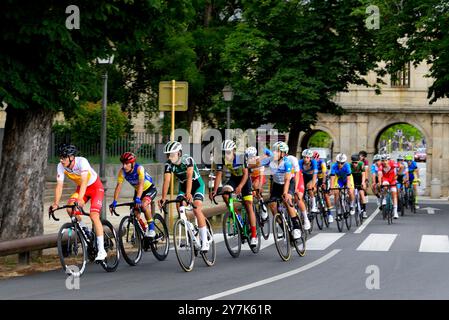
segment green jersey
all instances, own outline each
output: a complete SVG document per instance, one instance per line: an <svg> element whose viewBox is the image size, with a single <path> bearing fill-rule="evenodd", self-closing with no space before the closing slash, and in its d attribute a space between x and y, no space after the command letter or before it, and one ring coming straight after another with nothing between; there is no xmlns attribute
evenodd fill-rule
<svg viewBox="0 0 449 320"><path fill-rule="evenodd" d="M202 180L198 169L196 164L194 160L190 155L184 154L181 158L180 164L178 165L173 164L169 159L165 164L165 173L174 173L178 179L180 183L184 184L186 182L187 178L187 170L190 166L194 168L194 172L192 178L193 181L198 180Z"/></svg>

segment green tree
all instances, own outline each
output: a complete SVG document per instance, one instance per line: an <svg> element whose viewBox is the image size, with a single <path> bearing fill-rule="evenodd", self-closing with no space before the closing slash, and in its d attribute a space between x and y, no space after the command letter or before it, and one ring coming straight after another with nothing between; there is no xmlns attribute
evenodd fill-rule
<svg viewBox="0 0 449 320"><path fill-rule="evenodd" d="M101 83L100 70L95 68L95 58L116 53L116 59L127 57L136 61L156 41L165 41L158 36L177 33L183 30L185 17L191 10L191 1L172 1L153 0L139 1L121 0L113 1L77 1L80 12L80 29L66 29L66 7L70 5L69 1L18 1L6 0L0 3L0 48L0 100L7 104L7 114L0 168L0 193L2 197L0 204L0 240L28 237L43 234L43 201L44 181L47 164L48 141L55 112L61 110L70 115L84 101L97 101L101 96L100 87ZM115 68L122 74L139 78L140 71L145 65L126 64L122 62Z"/></svg>
<svg viewBox="0 0 449 320"><path fill-rule="evenodd" d="M243 2L242 16L237 26L227 38L222 58L223 64L228 67L230 84L234 87L235 97L232 105L234 126L245 127L255 127L263 123L274 123L275 127L283 131L289 131L289 145L291 150L296 151L300 131L308 129L316 120L318 112L343 113L342 109L332 101L336 93L347 90L349 84L359 84L368 85L362 76L375 67L376 57L372 49L373 41L372 32L365 27L366 14L353 11L359 5L359 1L324 1L320 0L302 1L262 1L248 0ZM223 110L225 104L217 102L217 109Z"/></svg>
<svg viewBox="0 0 449 320"><path fill-rule="evenodd" d="M393 0L379 0L374 3L379 7L380 17L380 28L374 34L376 38L376 45L373 49L381 60L386 61L386 66L380 70L380 74L388 73L393 74L402 69L405 63L411 62L415 66L424 61L430 65L428 76L435 79L428 90L428 98L430 103L449 96L449 74L447 70L449 63L449 4L447 0L409 0L405 1ZM369 0L364 0L360 10L364 10L366 6L373 3Z"/></svg>

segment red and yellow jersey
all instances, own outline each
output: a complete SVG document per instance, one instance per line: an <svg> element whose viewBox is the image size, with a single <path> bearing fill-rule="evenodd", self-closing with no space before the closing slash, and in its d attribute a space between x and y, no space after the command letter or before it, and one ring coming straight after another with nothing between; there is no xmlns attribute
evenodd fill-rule
<svg viewBox="0 0 449 320"><path fill-rule="evenodd" d="M257 157L248 158L248 166L254 165L257 167L251 168L250 169L250 176L254 178L259 177L259 176L264 174L264 165L263 167L260 163L260 158L259 156L255 156Z"/></svg>
<svg viewBox="0 0 449 320"><path fill-rule="evenodd" d="M71 181L74 181L79 187L81 184L81 174L87 172L88 181L87 186L94 184L98 177L97 173L94 170L90 165L87 159L83 157L75 157L74 161L75 163L73 169L66 168L60 163L58 164L57 169L57 182L63 182L66 175Z"/></svg>

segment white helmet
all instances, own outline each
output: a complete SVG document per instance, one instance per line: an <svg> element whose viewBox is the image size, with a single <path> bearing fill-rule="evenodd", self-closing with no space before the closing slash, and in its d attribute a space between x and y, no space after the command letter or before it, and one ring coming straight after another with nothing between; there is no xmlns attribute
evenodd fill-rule
<svg viewBox="0 0 449 320"><path fill-rule="evenodd" d="M381 160L381 156L379 154L375 154L373 158L373 161L376 161Z"/></svg>
<svg viewBox="0 0 449 320"><path fill-rule="evenodd" d="M252 158L250 157L255 157L257 154L257 149L255 147L251 146L252 147L248 147L245 151L245 152L248 156L248 157Z"/></svg>
<svg viewBox="0 0 449 320"><path fill-rule="evenodd" d="M284 142L280 142L278 147L279 151L283 152L288 153L289 149L288 145Z"/></svg>
<svg viewBox="0 0 449 320"><path fill-rule="evenodd" d="M390 153L386 154L386 159L389 160L391 159L391 155L389 154Z"/></svg>
<svg viewBox="0 0 449 320"><path fill-rule="evenodd" d="M272 145L272 149L275 150L277 150L278 149L281 142L282 141L278 141L276 142Z"/></svg>
<svg viewBox="0 0 449 320"><path fill-rule="evenodd" d="M303 158L304 157L308 157L312 158L313 156L313 151L309 149L305 149L302 153Z"/></svg>
<svg viewBox="0 0 449 320"><path fill-rule="evenodd" d="M221 146L222 151L226 151L235 149L236 147L236 145L234 141L230 140L227 140L223 141L223 142Z"/></svg>
<svg viewBox="0 0 449 320"><path fill-rule="evenodd" d="M339 153L336 157L336 161L339 162L343 163L347 161L347 156L343 153Z"/></svg>
<svg viewBox="0 0 449 320"><path fill-rule="evenodd" d="M164 148L164 152L165 154L177 152L182 150L182 144L176 141L169 141L165 146Z"/></svg>

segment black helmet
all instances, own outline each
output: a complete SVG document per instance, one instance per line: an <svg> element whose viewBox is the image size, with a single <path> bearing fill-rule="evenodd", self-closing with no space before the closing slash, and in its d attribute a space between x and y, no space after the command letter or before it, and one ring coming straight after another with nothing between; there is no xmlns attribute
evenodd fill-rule
<svg viewBox="0 0 449 320"><path fill-rule="evenodd" d="M77 155L78 151L76 147L74 145L68 144L63 144L59 146L58 153L59 157L67 157L73 155L73 156Z"/></svg>
<svg viewBox="0 0 449 320"><path fill-rule="evenodd" d="M359 159L360 159L358 154L353 154L351 157L351 161L356 162L354 161L359 161Z"/></svg>

